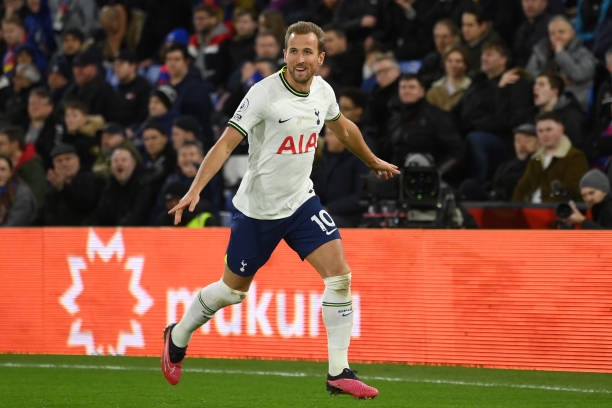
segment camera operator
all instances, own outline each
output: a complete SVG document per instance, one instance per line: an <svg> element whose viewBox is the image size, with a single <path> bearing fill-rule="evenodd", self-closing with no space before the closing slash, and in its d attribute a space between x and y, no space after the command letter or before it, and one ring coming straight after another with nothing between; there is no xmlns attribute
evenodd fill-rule
<svg viewBox="0 0 612 408"><path fill-rule="evenodd" d="M587 206L592 212L593 220L588 220L576 207L572 202L568 203L572 210L571 215L567 218L563 219L564 222L575 225L581 225L583 229L612 229L612 198L610 195L610 183L606 175L601 171L597 169L592 169L583 176L579 184L582 197Z"/></svg>

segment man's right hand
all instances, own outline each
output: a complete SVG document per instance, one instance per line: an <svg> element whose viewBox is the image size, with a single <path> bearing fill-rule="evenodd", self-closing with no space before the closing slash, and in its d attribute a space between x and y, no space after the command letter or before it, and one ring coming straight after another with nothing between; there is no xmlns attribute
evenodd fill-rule
<svg viewBox="0 0 612 408"><path fill-rule="evenodd" d="M178 225L181 221L183 212L187 207L190 212L194 211L196 206L200 199L199 194L189 190L181 199L178 204L168 211L168 214L174 214L174 225Z"/></svg>

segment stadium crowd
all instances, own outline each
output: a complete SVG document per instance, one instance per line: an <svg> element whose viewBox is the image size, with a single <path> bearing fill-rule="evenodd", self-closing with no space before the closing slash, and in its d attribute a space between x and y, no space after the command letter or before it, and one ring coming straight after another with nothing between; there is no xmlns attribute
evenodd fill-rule
<svg viewBox="0 0 612 408"><path fill-rule="evenodd" d="M55 225L98 225L115 226L172 225L167 210L176 204L189 187L206 152L214 144L250 87L261 79L277 73L282 64L285 26L299 20L311 20L324 28L326 58L319 72L335 89L341 112L359 126L372 149L382 158L403 167L407 157L416 153L426 156L461 200L535 202L582 201L585 187L609 193L609 182L582 177L592 168L601 170L608 180L612 174L612 12L611 0L166 0L5 0L2 7L0 101L0 226ZM322 202L341 226L358 225L363 174L368 169L338 141L330 130L320 135L312 178ZM232 211L231 199L247 167L248 143L245 139L202 193L197 210L183 217L181 226L225 225L222 215Z"/></svg>

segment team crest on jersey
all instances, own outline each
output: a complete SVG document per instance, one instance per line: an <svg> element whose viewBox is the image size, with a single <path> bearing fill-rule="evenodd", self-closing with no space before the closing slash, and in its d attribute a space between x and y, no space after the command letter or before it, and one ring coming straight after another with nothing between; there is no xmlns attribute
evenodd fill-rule
<svg viewBox="0 0 612 408"><path fill-rule="evenodd" d="M314 107L314 111L316 118L317 122L316 122L318 126L320 124L320 120L319 115L320 112L315 108Z"/></svg>
<svg viewBox="0 0 612 408"><path fill-rule="evenodd" d="M246 111L249 106L249 102L248 98L244 98L237 111L238 112L242 112Z"/></svg>

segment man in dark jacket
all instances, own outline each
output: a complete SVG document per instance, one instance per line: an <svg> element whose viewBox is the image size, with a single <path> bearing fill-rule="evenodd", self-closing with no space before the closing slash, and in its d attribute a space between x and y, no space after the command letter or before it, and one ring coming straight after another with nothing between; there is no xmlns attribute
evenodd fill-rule
<svg viewBox="0 0 612 408"><path fill-rule="evenodd" d="M581 179L579 185L582 197L588 207L592 212L593 219L589 220L579 211L573 203L569 203L573 213L567 218L562 221L576 225L581 225L583 229L612 229L612 198L610 195L610 183L608 177L601 171L597 169L592 169L586 173Z"/></svg>
<svg viewBox="0 0 612 408"><path fill-rule="evenodd" d="M102 181L91 172L81 170L79 157L74 146L66 144L58 144L52 151L53 168L47 171L47 177L50 187L46 195L45 205L43 211L43 225L62 226L80 226L86 218L96 207L102 187Z"/></svg>
<svg viewBox="0 0 612 408"><path fill-rule="evenodd" d="M114 66L115 73L119 79L118 92L122 100L124 111L122 125L129 126L142 123L146 118L148 114L148 104L151 91L151 86L143 77L138 74L136 57L134 53L127 50L122 50L119 54L115 61Z"/></svg>
<svg viewBox="0 0 612 408"><path fill-rule="evenodd" d="M142 178L143 169L138 164L137 159L127 147L119 146L113 152L111 156L111 178L102 193L92 217L87 222L92 225L111 226L143 226L148 225L149 212L153 202L154 196L150 187Z"/></svg>
<svg viewBox="0 0 612 408"><path fill-rule="evenodd" d="M463 144L450 114L432 105L424 99L426 89L415 74L404 74L400 77L398 95L390 102L391 113L386 132L389 138L388 143L385 147L385 153L393 162L402 165L408 153L417 153L428 154L433 157L438 168L442 174L460 160L463 154Z"/></svg>
<svg viewBox="0 0 612 408"><path fill-rule="evenodd" d="M518 28L514 36L513 51L514 63L518 66L525 66L528 61L535 44L548 35L548 23L551 16L547 11L547 0L533 0L529 1L522 1L522 7L525 18L523 22Z"/></svg>
<svg viewBox="0 0 612 408"><path fill-rule="evenodd" d="M123 105L119 96L111 86L106 81L104 77L103 70L100 68L101 58L99 51L92 46L86 50L82 51L74 57L73 64L74 83L67 89L64 95L64 100L79 100L87 106L89 114L96 115L102 115L106 121L122 121L124 114Z"/></svg>
<svg viewBox="0 0 612 408"><path fill-rule="evenodd" d="M359 86L361 82L363 60L364 58L363 53L359 51L359 47L349 48L346 35L342 30L335 26L331 25L324 28L325 34L325 43L326 57L325 62L329 69L329 73L323 76L326 80L337 92L347 86Z"/></svg>

